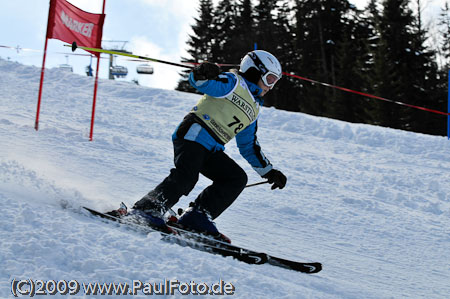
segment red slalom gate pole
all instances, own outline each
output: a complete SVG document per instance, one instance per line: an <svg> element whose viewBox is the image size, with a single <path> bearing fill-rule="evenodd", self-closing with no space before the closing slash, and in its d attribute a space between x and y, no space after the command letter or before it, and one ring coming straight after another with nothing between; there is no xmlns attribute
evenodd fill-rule
<svg viewBox="0 0 450 299"><path fill-rule="evenodd" d="M46 36L44 50L43 61L41 70L41 74L39 87L38 98L37 109L35 121L35 130L38 131L39 125L39 119L41 102L42 94L43 83L44 79L45 67L46 58L47 50L48 39Z"/></svg>
<svg viewBox="0 0 450 299"><path fill-rule="evenodd" d="M90 131L89 140L92 141L93 141L93 133L95 117L96 99L97 95L98 83L98 77L99 69L100 59L101 58L97 57L97 61L96 72L94 88L93 102L91 120Z"/></svg>
<svg viewBox="0 0 450 299"><path fill-rule="evenodd" d="M93 133L95 117L96 99L97 95L98 83L98 79L100 60L100 55L98 55L97 58L96 73L94 87L93 103L92 110L91 120L90 131L89 140L92 141L93 141ZM102 13L104 16L105 8L105 4L106 0L103 0Z"/></svg>

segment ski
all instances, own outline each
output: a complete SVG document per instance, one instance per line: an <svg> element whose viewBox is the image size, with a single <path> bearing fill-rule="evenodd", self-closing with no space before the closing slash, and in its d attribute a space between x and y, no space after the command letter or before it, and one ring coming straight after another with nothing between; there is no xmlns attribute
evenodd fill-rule
<svg viewBox="0 0 450 299"><path fill-rule="evenodd" d="M91 209L87 207L82 207L91 214L105 219L123 224L132 229L144 233L157 232L162 235L162 240L202 251L221 255L225 257L230 256L240 261L250 264L267 264L300 272L310 274L321 272L322 268L321 263L313 262L302 262L294 261L273 256L265 253L247 249L222 241L213 238L209 236L182 229L173 224L168 223L166 228L152 226L144 220L137 218L132 218L125 217L121 218L110 215Z"/></svg>

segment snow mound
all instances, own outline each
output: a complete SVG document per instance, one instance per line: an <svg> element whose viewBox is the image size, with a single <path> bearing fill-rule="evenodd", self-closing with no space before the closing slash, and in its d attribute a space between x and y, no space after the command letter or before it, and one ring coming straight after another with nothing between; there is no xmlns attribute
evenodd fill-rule
<svg viewBox="0 0 450 299"><path fill-rule="evenodd" d="M317 275L305 275L267 265L255 266L162 242L157 234L144 235L88 216L79 209L84 205L103 210L114 208L122 201L130 206L164 178L172 166L171 134L184 116L197 101L198 95L166 90L141 87L129 83L100 80L93 142L88 141L92 102L93 80L57 69L46 70L39 132L34 131L34 124L40 69L0 59L0 201L3 207L0 222L0 298L11 297L12 280L76 280L80 283L131 283L136 280L159 283L169 280L213 284L222 280L235 286L235 296L242 298L358 298L414 297L444 298L450 294L450 198L448 194L450 178L450 142L445 138L340 121L266 108L260 116L258 137L266 155L274 165L289 177L286 189L273 191L266 185L245 189L230 209L217 219L217 225L235 244L292 259L323 262L324 270ZM247 171L250 183L262 180L239 155L232 141L225 151ZM203 178L189 196L181 199L177 207L185 207L210 182ZM78 296L88 296L80 289Z"/></svg>

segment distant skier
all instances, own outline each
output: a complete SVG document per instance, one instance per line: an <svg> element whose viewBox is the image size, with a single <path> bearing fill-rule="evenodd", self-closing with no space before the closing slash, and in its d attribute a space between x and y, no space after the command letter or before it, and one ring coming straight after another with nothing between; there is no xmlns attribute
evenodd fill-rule
<svg viewBox="0 0 450 299"><path fill-rule="evenodd" d="M172 136L174 148L174 167L163 181L134 205L133 209L144 211L154 225L164 225L163 215L178 202L182 195L188 195L199 179L199 173L212 180L212 184L200 193L193 204L181 216L177 223L184 228L217 236L220 234L212 220L216 218L230 206L247 185L247 176L244 170L224 152L224 145L235 137L241 155L247 160L257 173L268 180L273 189L284 187L288 178L281 172L273 168L271 164L262 152L256 136L258 116L263 103L262 97L273 88L282 75L281 65L273 55L263 50L255 50L245 55L241 62L239 71L221 72L218 65L207 62L200 64L189 75L189 83L204 95L185 117Z"/></svg>

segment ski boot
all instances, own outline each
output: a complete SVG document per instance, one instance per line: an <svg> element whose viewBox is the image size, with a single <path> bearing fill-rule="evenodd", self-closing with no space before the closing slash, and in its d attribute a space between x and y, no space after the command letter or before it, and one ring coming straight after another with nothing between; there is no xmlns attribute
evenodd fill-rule
<svg viewBox="0 0 450 299"><path fill-rule="evenodd" d="M219 232L215 224L212 220L212 218L209 212L199 207L192 206L186 209L177 222L177 226L187 230L192 231L209 236L213 237L214 239L229 243L232 241L227 237Z"/></svg>
<svg viewBox="0 0 450 299"><path fill-rule="evenodd" d="M164 216L167 210L167 208L164 203L160 198L163 196L155 191L151 191L140 200L135 203L132 211L128 215L135 215L142 218L146 221L148 225L160 228L161 229L166 232L171 233L172 231L167 225Z"/></svg>
<svg viewBox="0 0 450 299"><path fill-rule="evenodd" d="M128 214L128 210L126 205L122 202L121 203L119 209L110 211L105 213L105 214L119 218L120 218L127 215Z"/></svg>

